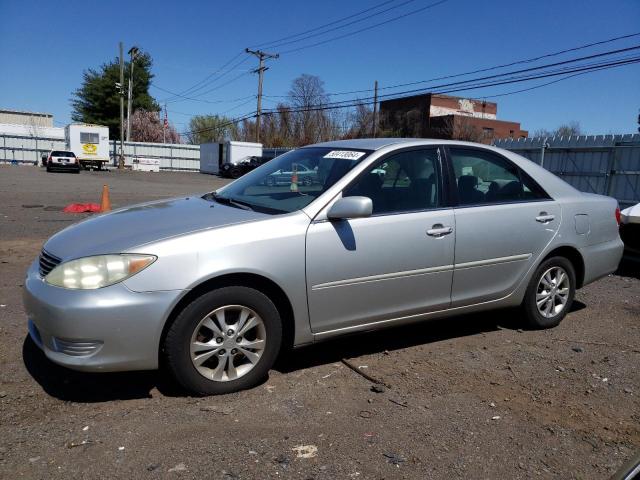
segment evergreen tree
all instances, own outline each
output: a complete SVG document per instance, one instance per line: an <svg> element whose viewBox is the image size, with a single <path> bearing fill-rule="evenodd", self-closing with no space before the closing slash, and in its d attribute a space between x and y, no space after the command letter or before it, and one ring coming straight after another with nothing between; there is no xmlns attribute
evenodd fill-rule
<svg viewBox="0 0 640 480"><path fill-rule="evenodd" d="M91 68L83 72L83 82L81 87L75 91L71 100L73 121L109 126L110 138L115 139L120 139L120 101L116 83L120 81L120 73L119 58L104 64L98 69ZM134 61L132 104L132 114L138 109L143 109L147 111L159 111L160 107L156 101L148 92L153 75L151 72L152 60L148 53L140 53ZM127 96L130 67L130 63L125 61L125 81L123 87L125 94L125 116L127 107Z"/></svg>

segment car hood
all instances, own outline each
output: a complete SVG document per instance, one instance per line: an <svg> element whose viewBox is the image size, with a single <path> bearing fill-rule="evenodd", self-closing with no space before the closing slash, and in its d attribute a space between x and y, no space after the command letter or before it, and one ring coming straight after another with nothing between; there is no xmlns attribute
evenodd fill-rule
<svg viewBox="0 0 640 480"><path fill-rule="evenodd" d="M56 234L45 243L44 248L49 253L65 260L93 255L130 251L136 247L152 242L196 231L221 227L233 224L268 218L266 214L237 208L205 200L197 196L150 202L121 209L88 219L65 229Z"/></svg>

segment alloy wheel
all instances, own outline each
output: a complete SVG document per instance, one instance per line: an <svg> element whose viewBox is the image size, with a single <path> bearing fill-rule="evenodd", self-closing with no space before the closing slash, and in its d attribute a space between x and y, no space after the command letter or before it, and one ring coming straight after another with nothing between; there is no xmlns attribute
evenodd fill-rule
<svg viewBox="0 0 640 480"><path fill-rule="evenodd" d="M546 318L553 318L562 313L567 303L570 293L570 279L568 274L562 267L554 266L545 271L539 280L536 292L536 305L539 313Z"/></svg>
<svg viewBox="0 0 640 480"><path fill-rule="evenodd" d="M250 308L239 305L229 305L220 307L206 315L198 324L194 330L190 344L190 354L193 365L200 374L210 380L222 382L238 379L251 371L260 360L264 351L266 343L266 331L264 322L260 316Z"/></svg>

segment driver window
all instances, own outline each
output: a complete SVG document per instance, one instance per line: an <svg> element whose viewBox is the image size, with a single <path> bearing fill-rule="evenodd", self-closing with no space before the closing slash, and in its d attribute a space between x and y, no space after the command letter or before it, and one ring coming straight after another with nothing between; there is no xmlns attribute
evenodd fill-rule
<svg viewBox="0 0 640 480"><path fill-rule="evenodd" d="M364 196L370 198L373 204L373 214L389 214L428 210L440 207L440 188L438 162L439 154L437 148L408 151L388 157L379 162L357 178L354 184L348 187L342 196Z"/></svg>

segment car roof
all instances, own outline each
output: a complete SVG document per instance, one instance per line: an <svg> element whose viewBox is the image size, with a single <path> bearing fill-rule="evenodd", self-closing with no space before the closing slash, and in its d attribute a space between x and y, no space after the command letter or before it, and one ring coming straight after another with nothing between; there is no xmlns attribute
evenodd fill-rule
<svg viewBox="0 0 640 480"><path fill-rule="evenodd" d="M362 138L360 139L355 139L331 141L309 145L302 148L315 147L342 148L340 149L351 148L369 150L378 150L385 147L393 145L401 146L402 144L423 145L443 144L463 146L470 146L495 150L495 148L489 145L463 141L439 139L419 138Z"/></svg>
<svg viewBox="0 0 640 480"><path fill-rule="evenodd" d="M398 138L363 138L361 139L355 139L331 141L309 145L308 147L350 148L353 148L367 150L376 150L391 145L402 143L414 142L418 139Z"/></svg>

